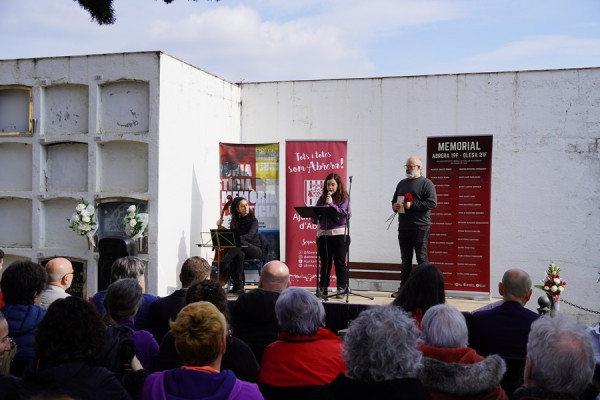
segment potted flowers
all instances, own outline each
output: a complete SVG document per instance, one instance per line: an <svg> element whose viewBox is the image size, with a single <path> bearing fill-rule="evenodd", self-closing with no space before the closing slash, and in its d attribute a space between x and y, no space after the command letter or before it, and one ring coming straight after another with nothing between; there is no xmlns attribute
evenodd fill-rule
<svg viewBox="0 0 600 400"><path fill-rule="evenodd" d="M540 289L544 291L548 296L552 302L552 308L558 307L558 303L561 294L564 290L566 282L562 281L560 277L560 269L555 263L551 262L546 272L545 279L542 281L543 285L534 285L535 287Z"/></svg>
<svg viewBox="0 0 600 400"><path fill-rule="evenodd" d="M91 242L94 247L94 242L93 237L96 232L98 227L97 216L94 207L87 202L82 198L76 208L70 219L66 219L69 223L69 227L79 235L87 237L88 243L88 249Z"/></svg>
<svg viewBox="0 0 600 400"><path fill-rule="evenodd" d="M148 213L139 213L139 209L136 205L132 205L127 208L125 219L124 221L125 233L133 239L137 239L142 238L144 234L148 224Z"/></svg>

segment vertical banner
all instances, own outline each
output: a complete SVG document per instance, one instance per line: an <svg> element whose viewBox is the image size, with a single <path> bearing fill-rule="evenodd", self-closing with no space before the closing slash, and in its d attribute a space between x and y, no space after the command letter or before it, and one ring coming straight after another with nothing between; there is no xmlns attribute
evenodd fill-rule
<svg viewBox="0 0 600 400"><path fill-rule="evenodd" d="M227 200L227 195L246 198L259 223L259 232L269 240L269 254L268 259L279 259L279 218L278 214L279 158L279 143L259 144L235 144L219 143L220 157L220 201L219 214ZM225 214L226 220L229 215L228 209Z"/></svg>
<svg viewBox="0 0 600 400"><path fill-rule="evenodd" d="M291 285L305 287L316 286L317 251L316 242L317 226L311 223L310 219L300 217L293 207L300 206L315 206L322 192L324 180L328 174L333 173L339 174L345 184L346 182L347 141L286 141L286 263L290 270ZM332 285L336 285L333 276L332 268Z"/></svg>
<svg viewBox="0 0 600 400"><path fill-rule="evenodd" d="M440 137L428 138L427 147L427 177L435 183L438 202L437 208L432 211L432 222L429 246L429 261L438 266L444 275L446 290L490 293L490 211L492 164L492 136L462 137Z"/></svg>

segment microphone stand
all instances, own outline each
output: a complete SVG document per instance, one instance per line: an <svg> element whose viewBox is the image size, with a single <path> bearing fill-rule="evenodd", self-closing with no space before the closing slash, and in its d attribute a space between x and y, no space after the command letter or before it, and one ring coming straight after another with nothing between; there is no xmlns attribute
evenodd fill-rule
<svg viewBox="0 0 600 400"><path fill-rule="evenodd" d="M346 219L344 235L344 244L346 251L346 265L345 265L347 281L346 284L346 288L342 292L326 296L326 298L346 294L346 303L349 303L349 296L350 294L372 300L375 298L368 296L352 292L349 285L350 281L349 272L349 242L348 244L349 236L349 226L350 196L352 185L352 176L349 177L348 200L348 205L346 211Z"/></svg>

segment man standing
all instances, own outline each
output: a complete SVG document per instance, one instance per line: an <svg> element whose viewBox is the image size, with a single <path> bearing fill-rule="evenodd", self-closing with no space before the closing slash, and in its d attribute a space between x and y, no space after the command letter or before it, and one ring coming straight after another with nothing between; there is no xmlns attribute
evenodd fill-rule
<svg viewBox="0 0 600 400"><path fill-rule="evenodd" d="M425 178L422 172L422 162L417 156L411 156L404 166L407 178L400 181L397 186L392 199L393 210L398 213L399 220L398 231L398 237L402 261L401 274L401 283L407 281L412 270L413 250L415 254L418 265L428 264L428 245L431 221L431 210L436 208L437 202L435 187L431 180ZM392 293L392 297L397 297L398 291Z"/></svg>
<svg viewBox="0 0 600 400"><path fill-rule="evenodd" d="M197 256L189 257L183 264L179 276L182 287L166 297L160 298L155 301L151 304L149 313L152 317L149 322L148 330L152 333L157 342L160 344L163 337L169 329L169 320L175 320L179 312L185 305L185 298L188 288L193 282L206 280L210 278L211 265L205 259Z"/></svg>
<svg viewBox="0 0 600 400"><path fill-rule="evenodd" d="M51 303L60 298L65 298L71 295L65 291L72 285L74 271L72 264L67 258L55 258L48 261L45 268L48 276L46 289L42 291L40 304L43 309L47 310Z"/></svg>
<svg viewBox="0 0 600 400"><path fill-rule="evenodd" d="M265 264L262 269L258 288L242 294L230 305L231 318L235 336L247 343L253 351L258 362L260 363L264 349L269 344L275 341L279 332L279 327L275 311L275 304L281 292L289 286L289 269L282 261L274 260Z"/></svg>

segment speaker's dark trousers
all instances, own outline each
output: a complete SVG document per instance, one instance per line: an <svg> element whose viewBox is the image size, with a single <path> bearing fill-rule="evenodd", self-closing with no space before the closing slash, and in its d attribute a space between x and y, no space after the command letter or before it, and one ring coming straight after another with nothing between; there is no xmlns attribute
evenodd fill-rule
<svg viewBox="0 0 600 400"><path fill-rule="evenodd" d="M408 279L412 270L413 250L416 257L418 265L428 264L428 245L430 229L428 226L427 228L407 229L398 230L398 238L400 249L402 262L401 273L401 277L402 283L405 283Z"/></svg>
<svg viewBox="0 0 600 400"><path fill-rule="evenodd" d="M335 235L331 236L318 236L318 252L321 263L320 280L319 286L327 288L329 284L332 264L332 259L334 263L337 280L337 287L343 289L347 288L348 282L348 275L346 265L346 259L348 247L350 243L350 237L345 235ZM343 240L346 236L346 242Z"/></svg>

